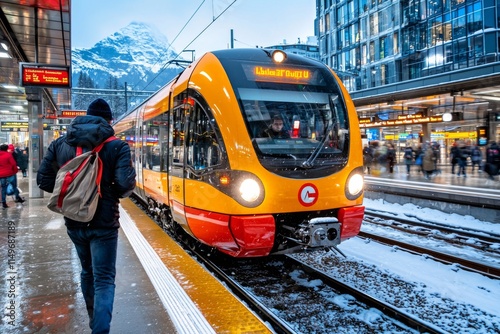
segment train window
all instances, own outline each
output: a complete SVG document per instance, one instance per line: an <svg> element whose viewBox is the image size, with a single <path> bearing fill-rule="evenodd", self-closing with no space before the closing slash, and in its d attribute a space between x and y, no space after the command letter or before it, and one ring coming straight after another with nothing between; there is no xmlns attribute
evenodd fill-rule
<svg viewBox="0 0 500 334"><path fill-rule="evenodd" d="M314 76L310 83L302 82L298 84L291 84L282 80L273 81L269 78L265 80L251 82L239 80L240 86L236 90L245 120L257 154L263 166L271 170L285 174L289 171L300 169L324 169L331 166L330 172L341 169L347 162L348 152L349 124L346 107L341 92L332 75L325 71L315 69L310 71ZM274 126L277 118L278 127Z"/></svg>
<svg viewBox="0 0 500 334"><path fill-rule="evenodd" d="M156 171L160 171L160 148L158 144L159 132L159 126L155 125L153 121L149 120L149 121L144 122L143 127L144 130L143 135L143 168L144 168Z"/></svg>
<svg viewBox="0 0 500 334"><path fill-rule="evenodd" d="M167 171L167 163L168 159L165 155L168 151L168 127L167 114L164 113L144 123L145 125L145 146L143 147L144 157L144 168L146 168L155 171Z"/></svg>
<svg viewBox="0 0 500 334"><path fill-rule="evenodd" d="M187 93L179 94L175 99L175 105L173 111L171 115L172 119L170 123L171 138L172 144L172 157L171 157L173 165L182 166L184 162L184 144L185 132L184 132L186 120L186 114L189 113L192 107L187 101Z"/></svg>
<svg viewBox="0 0 500 334"><path fill-rule="evenodd" d="M193 107L189 115L189 118L186 142L186 164L195 170L200 170L211 167L217 166L221 164L221 152L219 148L219 142L217 138L214 119L210 118L200 104L195 102Z"/></svg>
<svg viewBox="0 0 500 334"><path fill-rule="evenodd" d="M316 159L329 159L334 155L342 155L345 150L345 145L348 132L348 124L345 108L336 94L309 93L284 91L276 91L268 90L260 93L255 89L239 89L250 134L262 158L272 156L288 157L296 163L298 159L304 161L314 153ZM280 118L282 125L282 129L273 128L274 118Z"/></svg>

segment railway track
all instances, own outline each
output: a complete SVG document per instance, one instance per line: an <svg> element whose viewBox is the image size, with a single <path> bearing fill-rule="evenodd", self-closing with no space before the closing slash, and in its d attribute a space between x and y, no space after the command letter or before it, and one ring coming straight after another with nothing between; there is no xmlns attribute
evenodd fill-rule
<svg viewBox="0 0 500 334"><path fill-rule="evenodd" d="M450 225L437 222L424 221L410 214L406 214L406 216L413 219L406 219L389 214L372 210L365 210L365 220L368 220L372 223L384 224L402 230L408 231L407 225L408 226L418 227L418 232L430 234L437 230L441 231L445 233L455 234L457 239L463 240L467 240L471 238L474 238L480 241L484 246L485 249L493 243L500 244L500 235L490 232L475 229L466 227L459 227L459 228L448 226ZM378 218L382 219L382 221L376 219Z"/></svg>
<svg viewBox="0 0 500 334"><path fill-rule="evenodd" d="M409 220L400 218L385 214L376 213L369 211L365 216L365 220L370 223L392 228L406 233L415 234L421 236L430 236L433 238L450 243L464 245L475 248L485 252L490 252L499 254L500 236L493 233L488 233L471 229L453 228L445 224ZM467 259L431 249L427 247L418 246L414 243L406 242L392 238L382 236L378 234L361 231L359 237L375 240L384 244L397 247L410 252L427 256L446 264L457 264L461 269L478 272L493 279L500 279L500 267L487 264L477 261ZM437 229L442 233L435 233ZM474 242L469 241L474 238Z"/></svg>
<svg viewBox="0 0 500 334"><path fill-rule="evenodd" d="M296 264L300 264L306 272L315 277L321 279L324 283L333 288L349 294L370 307L373 307L384 312L388 316L403 323L407 326L421 333L448 333L435 326L412 315L405 312L398 308L370 295L331 276L323 272L304 262L297 259L288 258L288 261L292 261Z"/></svg>
<svg viewBox="0 0 500 334"><path fill-rule="evenodd" d="M203 248L186 238L183 243L184 248L200 261L217 277L277 333L296 333L314 332L318 333L345 332L370 333L375 332L406 333L450 333L457 330L457 320L450 316L442 317L452 307L458 315L468 312L469 305L444 298L441 303L436 304L436 295L426 296L421 285L399 278L372 266L350 259L345 259L331 253L320 252L301 254L297 257L283 256L278 257L240 260L224 257L208 248ZM496 322L489 314L484 315L492 321L485 323L475 316L467 319L468 326L479 326L476 328L496 328ZM321 254L326 254L326 259L321 260ZM333 277L339 278L338 283Z"/></svg>
<svg viewBox="0 0 500 334"><path fill-rule="evenodd" d="M322 285L321 290L335 291L337 298L344 298L348 295L351 303L364 310L363 312L377 310L381 313L380 327L367 329L365 321L357 321L351 317L352 309L339 309L334 317L341 319L351 319L348 324L342 324L348 327L350 331L362 333L373 330L377 331L381 330L396 333L448 333L443 330L400 309L330 276L307 263L291 257L285 256L278 258L254 260L236 260L211 256L207 258L206 253L192 250L201 262L230 288L245 303L253 308L256 313L278 333L294 333L311 331L311 324L303 324L305 316L301 316L296 310L289 312L297 317L286 315L284 320L283 314L276 314L276 309L287 308L297 299L298 289L303 296L299 300L311 301L322 309L326 311L332 308L327 299L318 299L316 295L318 291L317 286L306 288L300 286L289 286L285 290L279 298L291 301L287 303L279 302L280 307L261 300L268 300L269 295L278 289L275 284L288 286L286 277L292 277L299 267L306 275L300 279L311 282L320 281ZM327 328L315 332L330 332ZM335 323L334 328L339 331L339 325ZM308 305L303 305L306 310ZM312 318L317 320L317 316ZM325 321L323 325L328 325ZM321 305L322 301L326 304Z"/></svg>
<svg viewBox="0 0 500 334"><path fill-rule="evenodd" d="M325 289L332 290L338 296L349 295L349 302L356 305L360 312L373 312L375 308L382 319L376 324L377 328L372 328L364 321L352 316L352 308L336 310L335 317L339 319L350 319L347 324L332 324L332 328L314 329L317 333L329 332L346 326L348 332L355 332L364 333L373 331L377 332L406 333L447 333L431 324L401 310L358 289L343 283L306 263L288 256L252 259L234 259L213 251L211 248L195 243L189 239L183 239L178 242L221 281L276 332L286 334L304 332L310 332L315 325L310 325L309 314L301 314L297 311L287 312L287 307L296 303L296 295L298 288L304 296L300 299L307 303L312 302L323 311L333 308L327 298L322 306L317 297L317 291L314 287L309 289L297 286L295 281L286 283L298 268L306 274L301 280L313 281L320 280ZM289 300L277 307L266 302L277 287L288 286L281 294L280 298ZM318 321L327 327L329 321ZM307 305L296 305L307 310ZM283 311L276 313L277 308Z"/></svg>

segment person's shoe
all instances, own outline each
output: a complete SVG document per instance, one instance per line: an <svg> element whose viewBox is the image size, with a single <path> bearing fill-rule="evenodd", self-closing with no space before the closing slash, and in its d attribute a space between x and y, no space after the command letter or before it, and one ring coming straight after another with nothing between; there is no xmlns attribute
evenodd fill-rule
<svg viewBox="0 0 500 334"><path fill-rule="evenodd" d="M4 209L10 207L4 202L2 202L2 206Z"/></svg>
<svg viewBox="0 0 500 334"><path fill-rule="evenodd" d="M19 197L14 201L17 203L24 203L25 201L25 199L21 197Z"/></svg>

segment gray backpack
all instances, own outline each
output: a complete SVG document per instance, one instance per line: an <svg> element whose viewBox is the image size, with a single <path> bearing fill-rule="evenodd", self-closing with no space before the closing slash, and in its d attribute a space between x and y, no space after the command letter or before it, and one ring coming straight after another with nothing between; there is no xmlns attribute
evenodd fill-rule
<svg viewBox="0 0 500 334"><path fill-rule="evenodd" d="M118 140L118 138L112 136L89 152L82 153L81 147L77 147L77 156L65 163L57 172L54 189L47 206L50 210L61 214L67 218L81 222L89 222L93 217L96 211L99 197L101 196L100 189L100 185L102 173L102 162L99 156L99 152L106 143L113 140Z"/></svg>

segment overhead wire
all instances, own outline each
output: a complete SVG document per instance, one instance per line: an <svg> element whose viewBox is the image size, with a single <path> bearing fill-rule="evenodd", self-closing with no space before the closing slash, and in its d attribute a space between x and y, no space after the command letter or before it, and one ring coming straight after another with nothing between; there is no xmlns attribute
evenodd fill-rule
<svg viewBox="0 0 500 334"><path fill-rule="evenodd" d="M254 46L244 42L235 38L232 39L236 42L238 42L245 45L250 47L254 47Z"/></svg>
<svg viewBox="0 0 500 334"><path fill-rule="evenodd" d="M235 0L225 8L220 14L215 17L212 18L212 22L211 22L197 35L191 40L175 58L168 61L164 64L158 72L156 76L153 77L150 81L144 88L144 89L148 87L165 69L171 62L177 59L182 52L187 51L187 48L199 38L210 26L228 10L237 0ZM186 27L189 22L187 22L183 29ZM194 16L195 12L190 19ZM198 12L199 8L199 6L197 10Z"/></svg>
<svg viewBox="0 0 500 334"><path fill-rule="evenodd" d="M169 44L166 51L158 57L158 60L154 63L152 67L161 62L163 57L168 54L167 53L171 48L171 47L176 40L184 30L191 21L193 18L197 13L206 0L203 0L191 16L186 23L177 34L174 38ZM141 77L138 82L131 87L134 87L138 85L139 81L145 78L145 75ZM150 81L143 89L147 88L151 82ZM155 76L154 80L158 76Z"/></svg>

